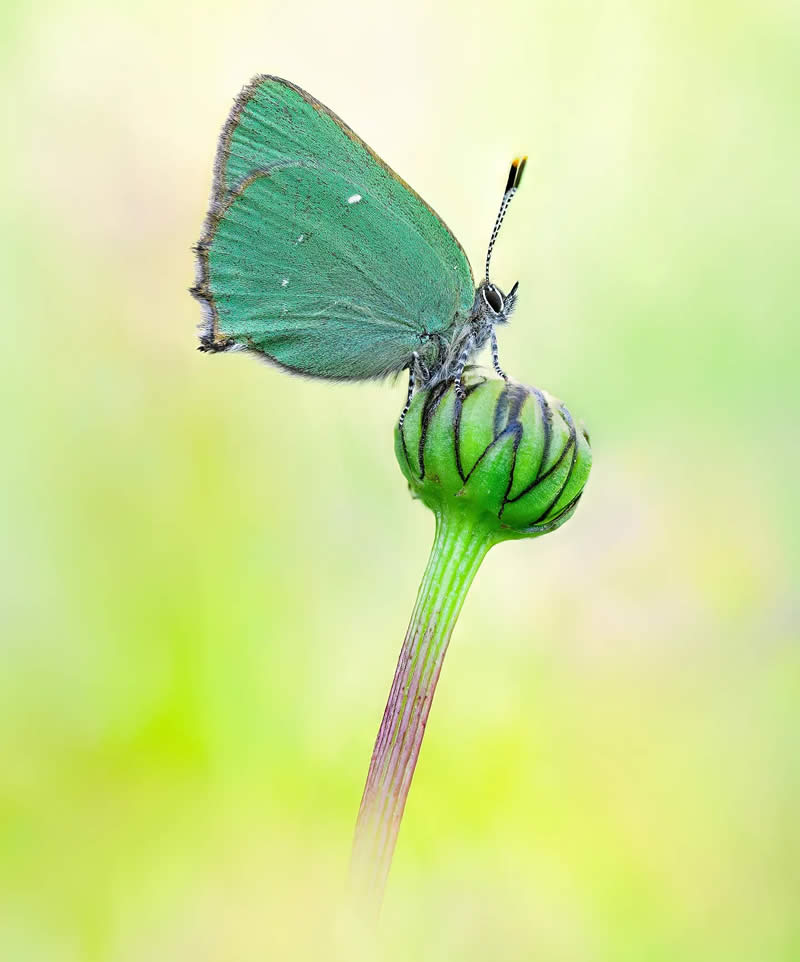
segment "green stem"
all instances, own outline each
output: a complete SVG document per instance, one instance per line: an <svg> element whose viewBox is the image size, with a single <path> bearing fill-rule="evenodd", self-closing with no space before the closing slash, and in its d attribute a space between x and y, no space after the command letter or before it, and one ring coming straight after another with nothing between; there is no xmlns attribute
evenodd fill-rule
<svg viewBox="0 0 800 962"><path fill-rule="evenodd" d="M404 809L446 649L467 592L486 553L494 542L492 535L494 528L464 511L451 509L437 514L435 539L399 659L389 697L374 747L356 826L352 858L352 876L356 887L377 912L380 907Z"/></svg>

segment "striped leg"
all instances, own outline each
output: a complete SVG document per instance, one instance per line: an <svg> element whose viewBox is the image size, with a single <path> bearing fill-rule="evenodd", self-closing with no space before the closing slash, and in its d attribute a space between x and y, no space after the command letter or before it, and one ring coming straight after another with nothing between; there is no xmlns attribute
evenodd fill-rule
<svg viewBox="0 0 800 962"><path fill-rule="evenodd" d="M463 401L466 395L462 385L462 378L465 367L473 351L473 339L471 336L466 342L457 363L454 381L457 396Z"/></svg>
<svg viewBox="0 0 800 962"><path fill-rule="evenodd" d="M492 328L491 335L491 348L494 371L508 383L508 377L501 368L499 362L498 344L494 328Z"/></svg>
<svg viewBox="0 0 800 962"><path fill-rule="evenodd" d="M418 352L414 352L412 356L412 361L409 367L409 377L408 390L406 402L398 421L398 427L402 428L405 417L411 405L415 384L415 369L419 361Z"/></svg>

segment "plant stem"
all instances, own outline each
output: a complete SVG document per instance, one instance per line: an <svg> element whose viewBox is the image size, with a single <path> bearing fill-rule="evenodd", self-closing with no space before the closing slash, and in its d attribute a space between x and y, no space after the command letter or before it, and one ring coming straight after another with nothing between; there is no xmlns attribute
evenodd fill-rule
<svg viewBox="0 0 800 962"><path fill-rule="evenodd" d="M451 510L437 513L435 538L400 655L389 696L374 747L356 826L352 857L352 878L356 888L377 913L380 907L404 809L446 649L467 592L486 553L494 542L491 526L465 511Z"/></svg>

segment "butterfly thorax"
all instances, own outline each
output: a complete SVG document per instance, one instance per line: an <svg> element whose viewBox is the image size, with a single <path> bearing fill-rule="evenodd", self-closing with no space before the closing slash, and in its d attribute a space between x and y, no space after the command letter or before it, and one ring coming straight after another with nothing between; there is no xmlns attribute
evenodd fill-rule
<svg viewBox="0 0 800 962"><path fill-rule="evenodd" d="M464 367L489 341L496 325L507 323L515 306L517 294L516 285L508 295L503 295L497 286L485 281L476 290L473 306L468 316L456 318L452 327L445 335L430 339L425 345L427 349L419 353L415 375L425 388L439 383L452 381Z"/></svg>

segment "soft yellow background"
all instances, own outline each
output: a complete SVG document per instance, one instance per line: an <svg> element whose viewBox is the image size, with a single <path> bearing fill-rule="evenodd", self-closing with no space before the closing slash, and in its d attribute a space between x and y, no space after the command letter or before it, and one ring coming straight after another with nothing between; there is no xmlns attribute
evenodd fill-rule
<svg viewBox="0 0 800 962"><path fill-rule="evenodd" d="M800 684L797 504L800 9L794 0L402 3L354 2L96 3L5 4L0 13L5 142L2 157L3 624L0 675L0 957L8 962L236 962L289 959L498 960L505 962L795 962L800 956ZM350 838L370 751L432 531L431 518L408 498L391 446L405 385L327 385L290 378L243 356L207 357L194 351L199 308L188 296L218 130L239 87L256 71L285 75L330 105L444 216L479 269L509 158L526 149L531 164L496 250L494 277L504 288L520 278L520 308L501 338L501 358L512 374L561 396L592 430L595 469L575 520L549 538L495 548L480 573L453 639L408 807L379 932L360 933L345 926L341 904Z"/></svg>

